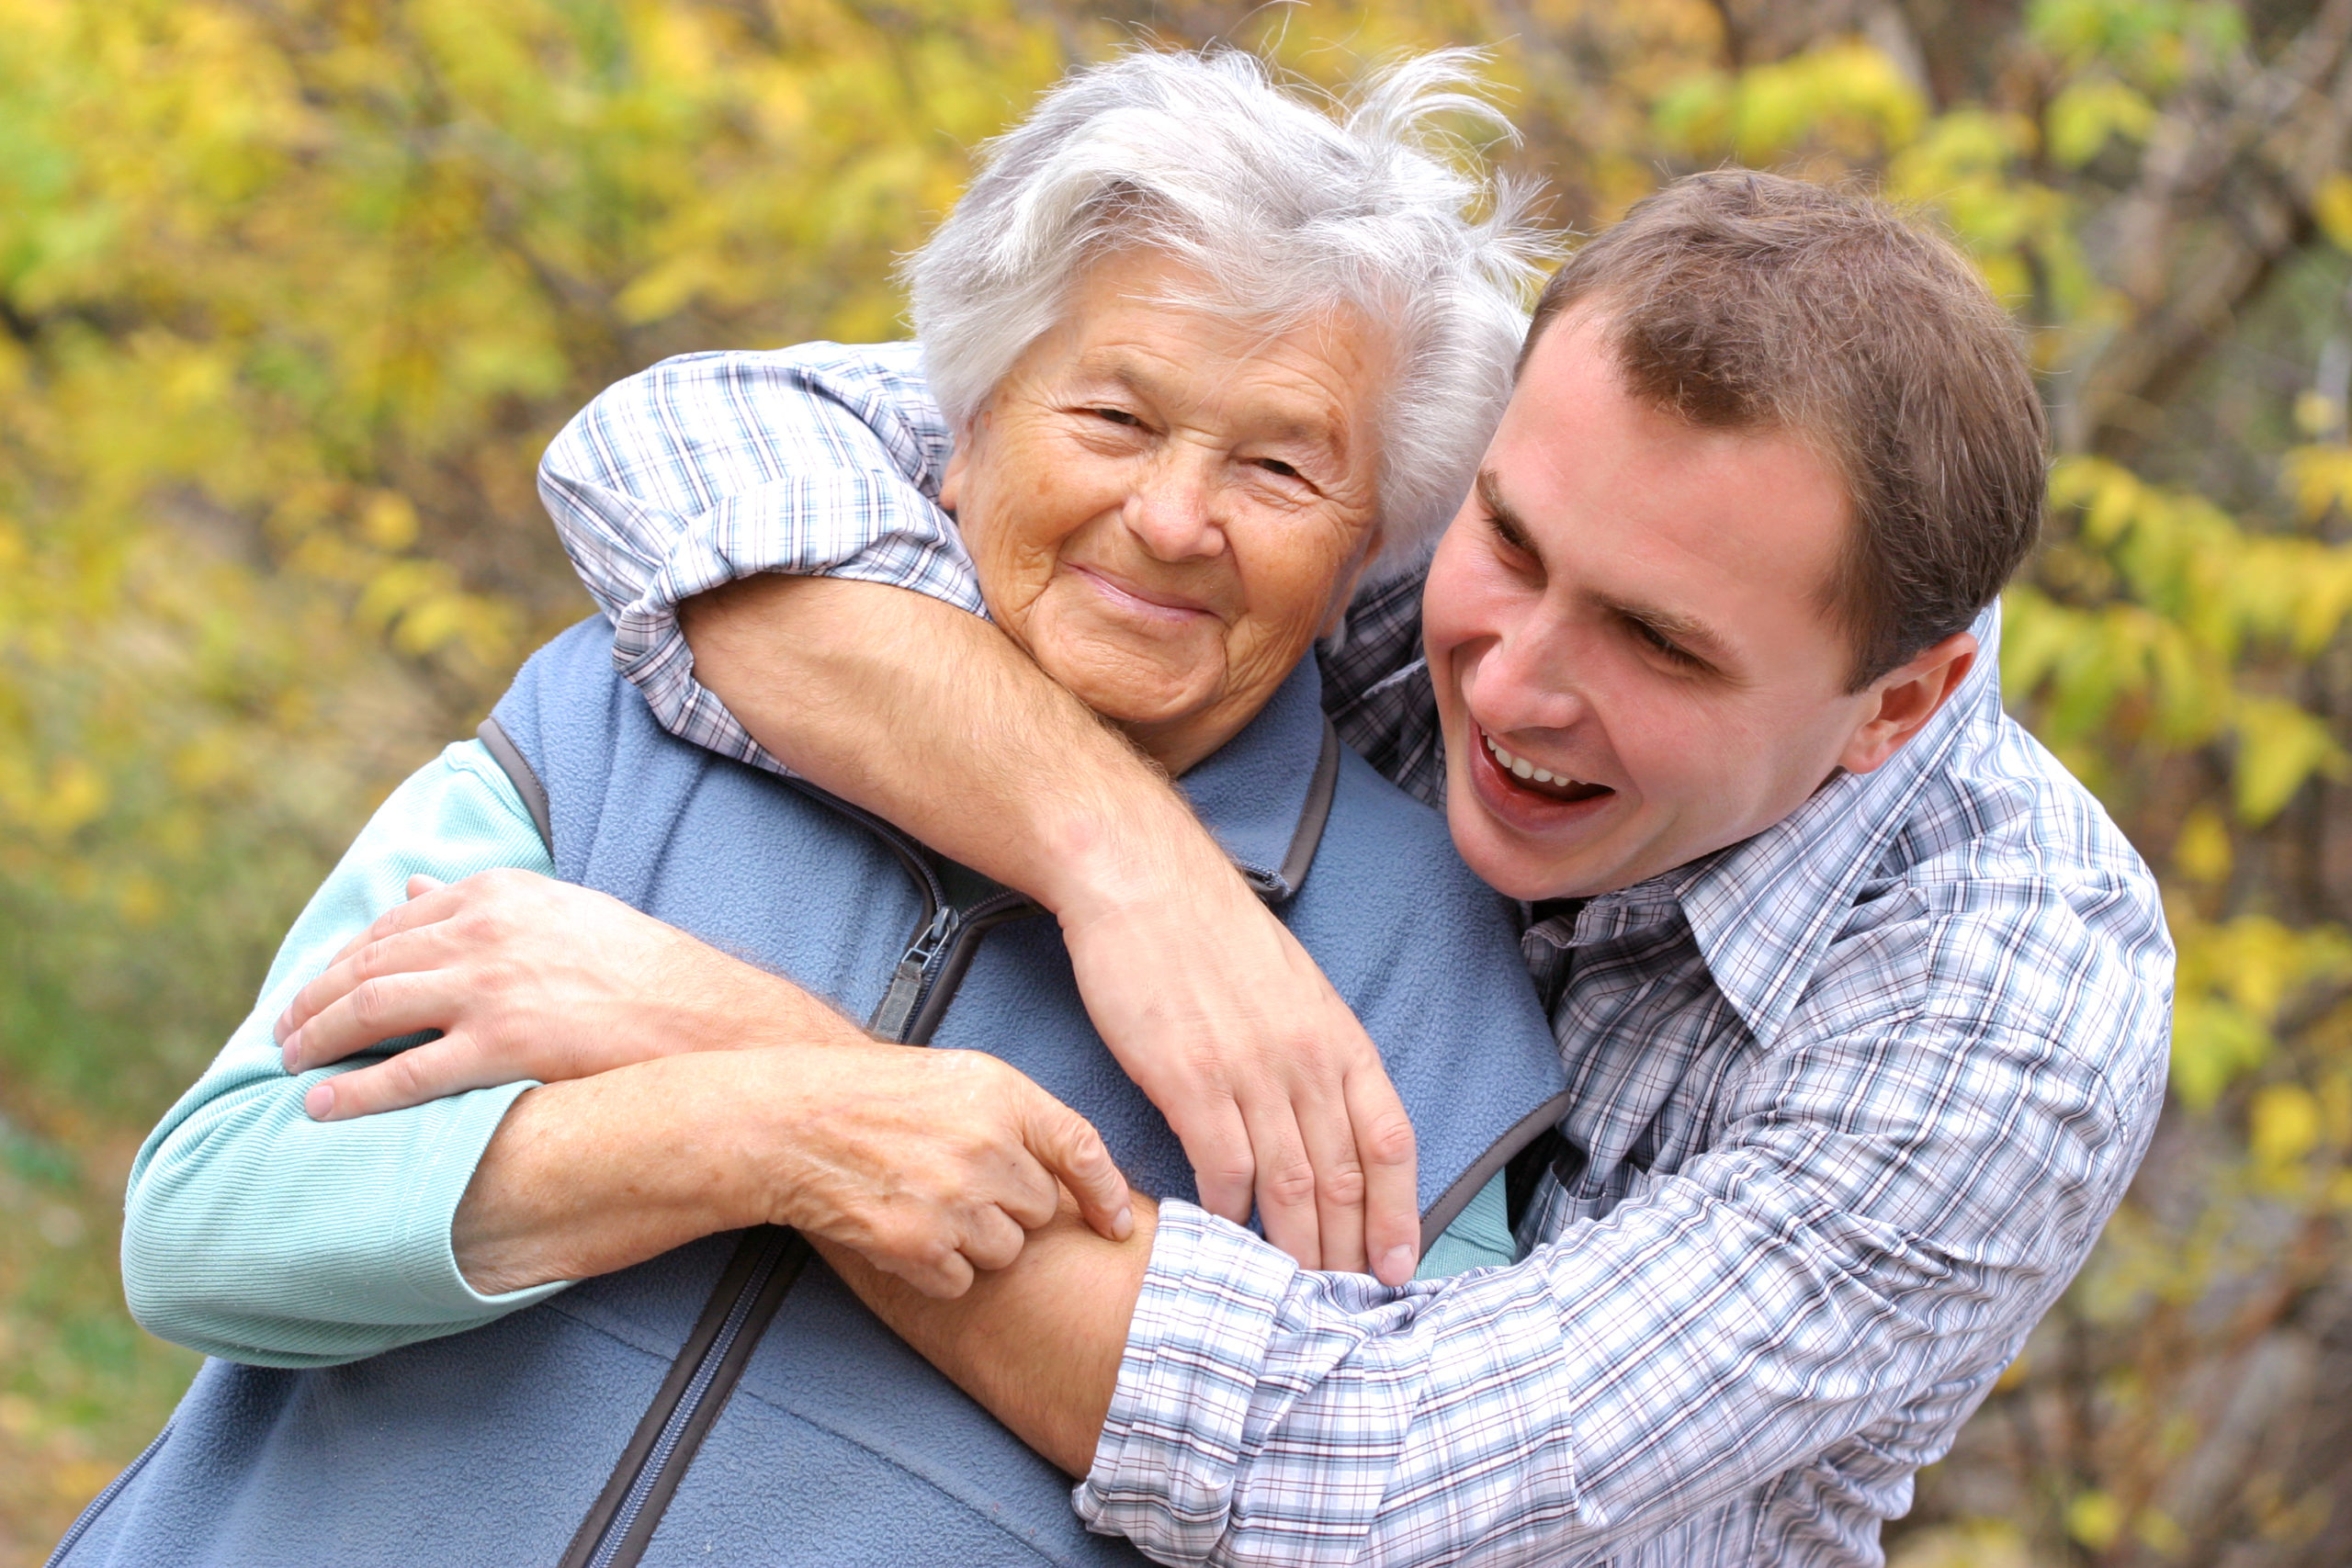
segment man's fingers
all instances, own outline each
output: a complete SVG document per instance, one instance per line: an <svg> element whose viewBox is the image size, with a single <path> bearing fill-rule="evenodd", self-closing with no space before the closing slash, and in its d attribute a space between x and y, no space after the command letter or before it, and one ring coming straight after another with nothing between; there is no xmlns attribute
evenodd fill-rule
<svg viewBox="0 0 2352 1568"><path fill-rule="evenodd" d="M280 1045L286 1070L298 1073L341 1059L401 1035L448 1026L455 1021L459 998L455 993L457 980L447 969L384 975L359 981L287 1036Z"/></svg>
<svg viewBox="0 0 2352 1568"><path fill-rule="evenodd" d="M1317 1201L1317 1176L1289 1100L1265 1089L1245 1100L1241 1106L1257 1169L1256 1201L1265 1237L1308 1269L1324 1267Z"/></svg>
<svg viewBox="0 0 2352 1568"><path fill-rule="evenodd" d="M330 961L329 969L370 945L393 935L445 920L461 907L464 895L432 878L418 874L407 879L408 901L392 907L341 948ZM427 896L436 893L448 895L436 899Z"/></svg>
<svg viewBox="0 0 2352 1568"><path fill-rule="evenodd" d="M1372 1272L1385 1284L1397 1285L1411 1278L1419 1266L1420 1230L1418 1190L1417 1143L1410 1121L1387 1075L1374 1067L1349 1075L1345 1087L1357 1154L1363 1163L1364 1189L1363 1236Z"/></svg>
<svg viewBox="0 0 2352 1568"><path fill-rule="evenodd" d="M1363 1204L1366 1186L1342 1083L1314 1079L1293 1087L1293 1111L1313 1172L1321 1268L1359 1273L1366 1269Z"/></svg>
<svg viewBox="0 0 2352 1568"><path fill-rule="evenodd" d="M1231 1098L1219 1095L1187 1107L1164 1100L1160 1102L1193 1168L1200 1207L1236 1224L1247 1224L1254 1203L1257 1170L1251 1142L1238 1106Z"/></svg>
<svg viewBox="0 0 2352 1568"><path fill-rule="evenodd" d="M415 1106L451 1094L505 1081L486 1074L483 1058L471 1041L461 1034L445 1036L361 1068L320 1081L305 1093L305 1109L314 1121L339 1121Z"/></svg>
<svg viewBox="0 0 2352 1568"><path fill-rule="evenodd" d="M1127 1183L1094 1127L1070 1109L1040 1089L1027 1097L1023 1141L1038 1162L1072 1192L1087 1223L1103 1236L1123 1241L1133 1233L1132 1201ZM1057 1194L1049 1192L1033 1221L1025 1213L1018 1217L1032 1229L1049 1222L1057 1207Z"/></svg>

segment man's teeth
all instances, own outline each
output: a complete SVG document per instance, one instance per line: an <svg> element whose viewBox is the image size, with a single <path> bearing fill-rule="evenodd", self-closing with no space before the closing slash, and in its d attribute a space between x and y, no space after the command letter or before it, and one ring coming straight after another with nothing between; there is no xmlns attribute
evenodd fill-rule
<svg viewBox="0 0 2352 1568"><path fill-rule="evenodd" d="M1540 784L1556 784L1574 786L1581 782L1564 775L1556 775L1548 770L1534 765L1526 758L1515 756L1496 743L1491 736L1485 736L1482 731L1482 738L1501 766L1520 778Z"/></svg>

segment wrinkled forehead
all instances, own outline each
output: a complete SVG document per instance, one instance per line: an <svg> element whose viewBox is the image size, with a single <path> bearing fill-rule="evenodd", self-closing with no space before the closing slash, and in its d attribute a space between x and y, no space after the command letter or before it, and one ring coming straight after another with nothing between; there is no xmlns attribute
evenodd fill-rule
<svg viewBox="0 0 2352 1568"><path fill-rule="evenodd" d="M1340 298L1273 310L1236 297L1234 288L1163 253L1132 251L1114 254L1074 280L1063 315L1061 369L1070 378L1114 388L1174 412L1190 407L1247 423L1258 438L1327 442L1339 451L1371 442L1391 369L1392 333L1362 309Z"/></svg>

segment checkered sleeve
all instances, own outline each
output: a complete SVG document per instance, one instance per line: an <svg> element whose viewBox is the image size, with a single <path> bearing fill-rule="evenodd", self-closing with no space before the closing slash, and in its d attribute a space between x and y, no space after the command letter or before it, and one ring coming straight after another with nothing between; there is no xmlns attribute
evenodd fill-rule
<svg viewBox="0 0 2352 1568"><path fill-rule="evenodd" d="M1645 1176L1605 1214L1550 1179L1532 1219L1549 1238L1520 1265L1388 1291L1365 1279L1299 1270L1249 1234L1182 1203L1166 1207L1094 1465L1074 1498L1087 1523L1170 1563L1563 1564L1633 1556L1671 1535L1659 1562L1750 1562L1758 1521L1734 1503L1770 1483L1770 1507L1807 1517L1808 1466L1837 1462L1839 1484L1907 1489L1911 1470L1940 1455L1919 1433L1948 1431L1981 1397L2082 1258L2137 1161L2153 1105L2120 1106L2098 1066L2034 1031L1889 1005L1859 1028L1829 1015L1885 1005L1904 976L1882 951L1831 982L1819 1009L1735 1068L1717 1144L1669 1176ZM2145 1034L2166 999L2135 971L2097 963L2022 981L2071 1007L2090 993L2104 1021ZM1773 1562L1851 1562L1871 1545L1788 1529ZM1971 936L1989 953L2012 948L1979 931ZM1991 998L2030 1017L2030 998Z"/></svg>
<svg viewBox="0 0 2352 1568"><path fill-rule="evenodd" d="M810 344L767 353L698 353L667 360L605 390L558 435L540 464L539 491L582 580L615 626L615 662L668 730L724 755L783 771L694 675L692 656L678 622L683 601L745 575L771 571L854 579L909 588L985 616L976 576L952 521L935 503L952 438L923 382L916 344Z"/></svg>

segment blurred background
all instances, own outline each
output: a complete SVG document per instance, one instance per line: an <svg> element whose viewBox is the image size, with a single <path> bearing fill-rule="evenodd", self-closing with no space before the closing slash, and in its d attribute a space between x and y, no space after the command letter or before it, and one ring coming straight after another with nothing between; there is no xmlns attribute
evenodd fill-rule
<svg viewBox="0 0 2352 1568"><path fill-rule="evenodd" d="M140 1332L123 1311L115 1263L121 1185L138 1139L245 1012L279 933L376 801L448 739L468 734L528 649L587 608L534 497L534 464L550 434L603 385L676 351L902 335L890 265L954 199L974 143L1007 125L1064 69L1135 38L1238 40L1327 84L1397 48L1485 43L1525 143L1501 155L1550 186L1555 221L1589 232L1673 174L1728 161L1867 179L1947 223L2029 331L2060 437L2048 547L2009 596L2004 661L2011 706L2097 790L2164 877L2181 959L2172 1105L2140 1181L2090 1266L1889 1538L1902 1568L2094 1564L2322 1565L2352 1562L2352 452L2345 425L2352 362L2352 0L1446 0L1389 5L1061 4L1057 0L0 0L0 1564L30 1564L162 1422L196 1361Z"/></svg>

